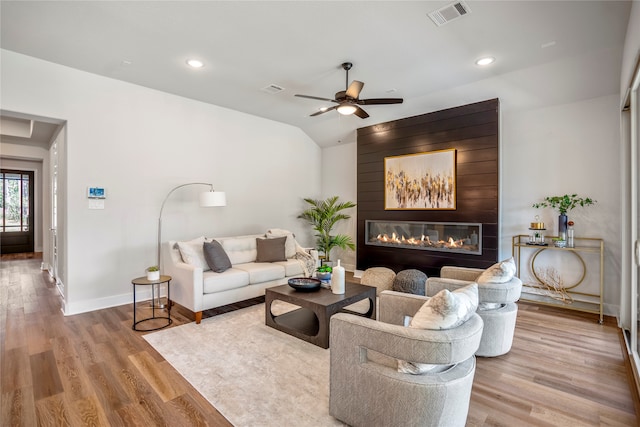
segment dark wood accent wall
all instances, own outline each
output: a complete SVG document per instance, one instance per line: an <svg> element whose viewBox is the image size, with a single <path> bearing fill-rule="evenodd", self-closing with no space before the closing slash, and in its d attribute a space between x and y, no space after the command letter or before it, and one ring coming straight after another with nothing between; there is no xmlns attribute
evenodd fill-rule
<svg viewBox="0 0 640 427"><path fill-rule="evenodd" d="M358 129L357 134L357 269L362 270L376 266L385 266L397 272L406 269L418 269L430 276L438 276L440 268L445 265L452 265L485 268L496 262L498 255L498 187L499 99L485 101ZM455 210L384 210L384 157L456 148L457 168L457 202ZM482 223L482 255L477 255L394 248L365 245L365 220L420 221Z"/></svg>

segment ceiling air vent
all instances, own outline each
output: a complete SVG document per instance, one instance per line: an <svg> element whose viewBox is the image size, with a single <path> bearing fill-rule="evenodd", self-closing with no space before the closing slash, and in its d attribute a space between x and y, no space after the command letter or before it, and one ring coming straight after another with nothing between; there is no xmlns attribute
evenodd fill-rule
<svg viewBox="0 0 640 427"><path fill-rule="evenodd" d="M470 8L463 2L456 2L441 8L428 14L428 15L437 26L441 26L446 24L463 16L471 12Z"/></svg>
<svg viewBox="0 0 640 427"><path fill-rule="evenodd" d="M284 88L275 84L271 84L261 89L263 91L270 94L275 94L280 92L284 90Z"/></svg>

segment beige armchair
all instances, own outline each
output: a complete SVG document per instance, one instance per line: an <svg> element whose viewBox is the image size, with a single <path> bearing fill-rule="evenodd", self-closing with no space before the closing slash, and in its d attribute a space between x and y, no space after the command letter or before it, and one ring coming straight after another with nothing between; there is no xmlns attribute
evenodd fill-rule
<svg viewBox="0 0 640 427"><path fill-rule="evenodd" d="M518 308L516 302L521 296L522 282L518 277L514 277L506 283L489 283L479 284L478 289L480 305L477 312L484 321L483 337L476 355L484 357L494 357L508 353L512 345L515 329ZM426 295L431 296L443 289L453 290L476 281L485 270L474 268L447 266L441 268L440 277L431 277L427 279L426 290Z"/></svg>
<svg viewBox="0 0 640 427"><path fill-rule="evenodd" d="M465 426L475 368L475 353L479 345L483 326L482 319L475 313L464 323L456 328L445 330L426 330L404 327L405 316L413 316L428 298L420 296L384 290L380 296L380 306L379 321L343 313L332 316L330 327L330 415L352 426ZM434 371L418 375L398 372L398 360L441 365Z"/></svg>

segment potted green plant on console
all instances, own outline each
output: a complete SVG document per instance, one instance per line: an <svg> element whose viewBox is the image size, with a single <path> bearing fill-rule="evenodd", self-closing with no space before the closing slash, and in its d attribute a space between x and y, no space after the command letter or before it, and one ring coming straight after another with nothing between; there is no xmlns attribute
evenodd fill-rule
<svg viewBox="0 0 640 427"><path fill-rule="evenodd" d="M343 202L338 202L339 196L334 196L323 200L319 200L308 198L304 198L305 202L309 204L309 208L303 211L298 217L305 220L311 224L316 233L318 251L324 255L324 263L330 263L330 252L335 247L354 250L355 244L350 236L343 234L331 235L331 232L336 223L342 220L350 219L350 215L343 213L345 209L353 208L357 205L349 201Z"/></svg>
<svg viewBox="0 0 640 427"><path fill-rule="evenodd" d="M558 231L558 238L565 241L568 220L567 213L568 212L579 206L583 207L595 204L597 201L587 197L580 197L576 194L566 195L560 196L546 196L542 202L534 203L532 207L537 208L549 207L558 210L559 214Z"/></svg>

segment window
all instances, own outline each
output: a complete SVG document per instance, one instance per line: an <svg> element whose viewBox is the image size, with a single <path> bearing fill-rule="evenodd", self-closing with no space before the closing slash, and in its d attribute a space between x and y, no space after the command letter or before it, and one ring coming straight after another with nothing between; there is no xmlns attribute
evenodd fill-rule
<svg viewBox="0 0 640 427"><path fill-rule="evenodd" d="M0 199L0 232L11 232L30 231L30 225L29 221L30 213L29 207L30 207L29 191L30 175L3 170L0 173L1 190Z"/></svg>

